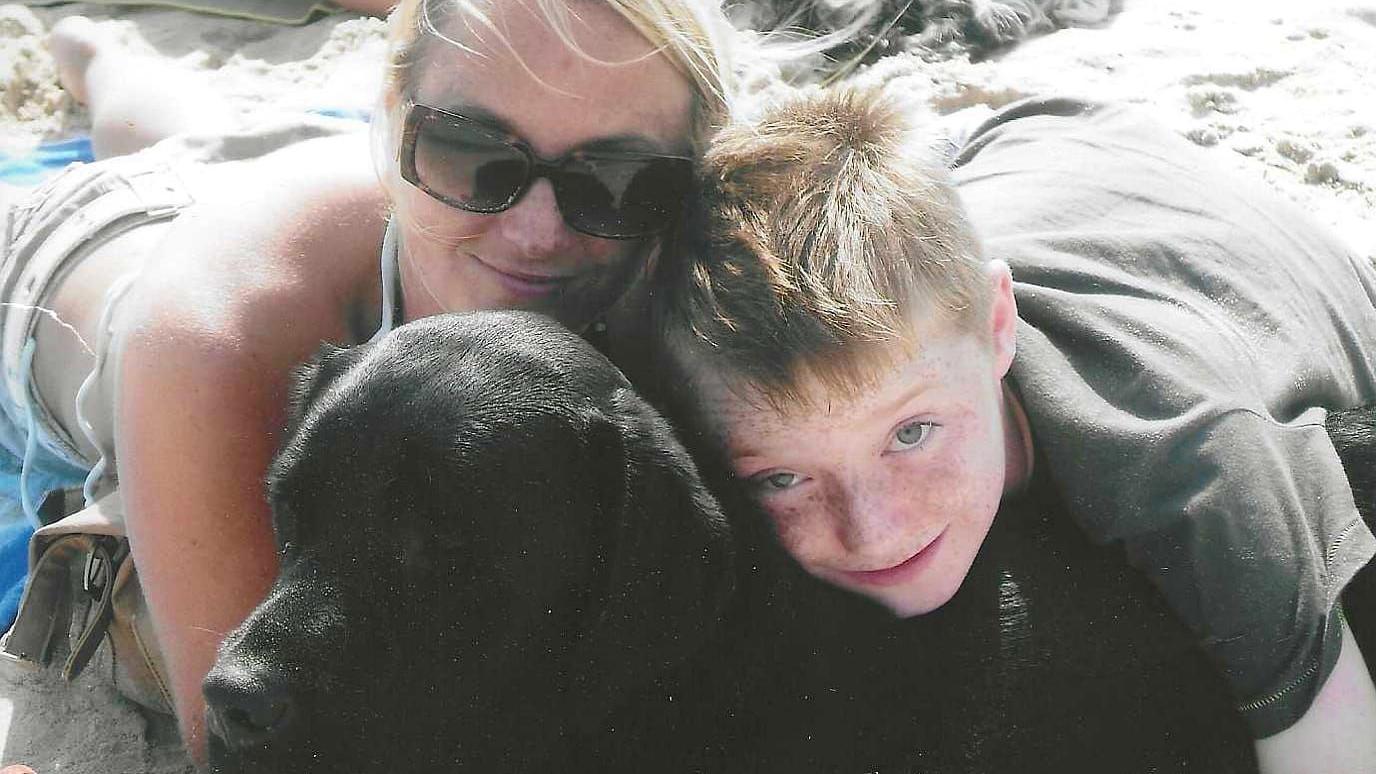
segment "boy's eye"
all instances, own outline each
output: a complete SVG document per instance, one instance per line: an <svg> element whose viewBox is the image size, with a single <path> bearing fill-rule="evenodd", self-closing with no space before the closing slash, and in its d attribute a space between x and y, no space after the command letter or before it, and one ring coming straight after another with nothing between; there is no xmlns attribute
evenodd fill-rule
<svg viewBox="0 0 1376 774"><path fill-rule="evenodd" d="M899 451L913 448L922 444L930 435L935 428L935 424L931 422L914 421L904 425L895 433L893 442L890 446L890 450Z"/></svg>
<svg viewBox="0 0 1376 774"><path fill-rule="evenodd" d="M774 473L764 476L755 478L753 482L765 490L775 491L788 489L796 485L802 481L802 477L798 474L784 471Z"/></svg>

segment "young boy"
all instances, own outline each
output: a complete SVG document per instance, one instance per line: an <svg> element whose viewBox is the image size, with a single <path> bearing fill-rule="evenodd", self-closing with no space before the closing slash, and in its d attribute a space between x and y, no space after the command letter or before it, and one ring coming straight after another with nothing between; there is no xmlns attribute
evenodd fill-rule
<svg viewBox="0 0 1376 774"><path fill-rule="evenodd" d="M1338 607L1339 592L1376 550L1324 428L1325 411L1376 402L1376 273L1269 194L1194 168L1202 161L1188 145L1129 112L1064 100L1021 102L986 119L954 153L952 186L935 146L907 112L880 92L846 88L793 95L750 123L725 129L706 158L705 208L684 263L667 267L656 297L669 348L701 418L774 524L782 545L813 575L881 602L899 616L923 615L944 605L960 588L1005 496L1044 475L1062 492L1077 524L1097 543L1120 542L1130 562L1149 576L1222 670L1255 737L1262 771L1368 771L1376 757L1376 690Z"/></svg>

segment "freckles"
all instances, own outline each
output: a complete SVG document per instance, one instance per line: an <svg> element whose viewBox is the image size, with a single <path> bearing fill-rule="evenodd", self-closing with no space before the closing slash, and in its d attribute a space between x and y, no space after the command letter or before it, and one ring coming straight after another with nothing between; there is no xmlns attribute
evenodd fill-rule
<svg viewBox="0 0 1376 774"><path fill-rule="evenodd" d="M904 486L898 488L896 495L913 504L914 508L935 520L963 521L972 518L976 511L987 507L985 466L977 464L968 452L962 450L932 459L923 468L920 475L908 477Z"/></svg>
<svg viewBox="0 0 1376 774"><path fill-rule="evenodd" d="M827 498L818 494L811 494L788 506L766 508L780 542L792 553L797 555L797 550L806 546L816 538L821 525L818 517L827 506Z"/></svg>

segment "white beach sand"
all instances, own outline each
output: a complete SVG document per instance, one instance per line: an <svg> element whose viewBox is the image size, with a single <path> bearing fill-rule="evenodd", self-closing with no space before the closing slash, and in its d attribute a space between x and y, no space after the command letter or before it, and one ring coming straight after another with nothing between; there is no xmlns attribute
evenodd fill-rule
<svg viewBox="0 0 1376 774"><path fill-rule="evenodd" d="M927 64L909 82L943 106L1005 102L1027 93L1064 93L1135 102L1224 162L1265 181L1343 235L1361 255L1376 256L1376 0L1193 0L1126 0L1124 10L1101 28L1064 30L1029 41L1000 56L976 64L964 59ZM152 8L117 10L81 3L34 10L0 3L0 150L13 152L81 131L89 125L86 113L61 91L41 40L44 30L64 15L82 12L118 30L130 46L166 58L170 65L199 73L235 107L244 111L371 107L380 82L383 47L380 21L340 14L295 29ZM66 691L52 674L26 674L0 663L0 764L26 762L42 773L96 774L189 771L166 725L152 727L93 674Z"/></svg>

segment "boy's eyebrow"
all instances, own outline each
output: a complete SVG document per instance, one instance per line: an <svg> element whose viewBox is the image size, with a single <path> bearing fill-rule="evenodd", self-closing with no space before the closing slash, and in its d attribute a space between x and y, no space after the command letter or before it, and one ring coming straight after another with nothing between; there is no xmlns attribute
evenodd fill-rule
<svg viewBox="0 0 1376 774"><path fill-rule="evenodd" d="M863 415L866 420L884 419L899 412L902 408L922 395L932 390L935 385L930 379L923 379L913 374L914 383L895 394L893 398L878 405ZM768 456L762 451L751 442L755 439L744 438L728 433L713 431L717 436L718 443L726 449L728 458L732 461L747 458ZM818 405L813 409L808 410L810 414L829 414L828 406Z"/></svg>
<svg viewBox="0 0 1376 774"><path fill-rule="evenodd" d="M892 400L878 407L873 413L881 416L895 413L904 406L932 389L934 385L930 379L923 379L918 375L913 375L908 387L898 392Z"/></svg>
<svg viewBox="0 0 1376 774"><path fill-rule="evenodd" d="M725 444L728 458L732 461L749 458L760 457L764 456L761 451L747 442L743 444L739 445L728 440Z"/></svg>
<svg viewBox="0 0 1376 774"><path fill-rule="evenodd" d="M744 437L740 434L727 432L724 428L714 427L711 432L718 447L725 450L727 459L733 462L745 458L762 457L766 454L756 444L757 439L753 437Z"/></svg>

